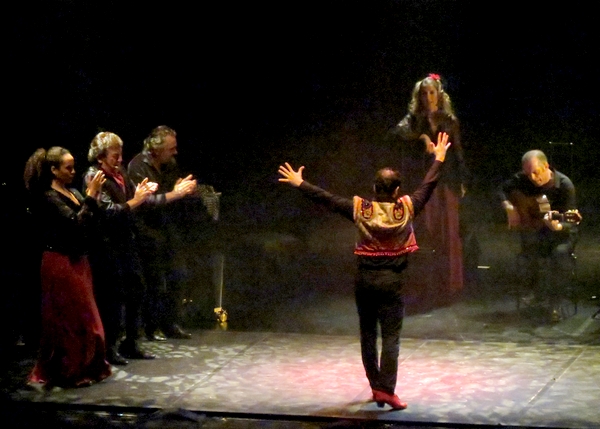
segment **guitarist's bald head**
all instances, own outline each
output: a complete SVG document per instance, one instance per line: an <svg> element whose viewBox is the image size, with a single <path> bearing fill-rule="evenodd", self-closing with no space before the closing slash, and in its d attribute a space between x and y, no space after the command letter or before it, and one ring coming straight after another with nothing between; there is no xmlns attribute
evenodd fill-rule
<svg viewBox="0 0 600 429"><path fill-rule="evenodd" d="M541 150L532 150L525 153L522 158L522 171L535 186L539 187L547 184L551 179L553 174L549 166L546 155Z"/></svg>
<svg viewBox="0 0 600 429"><path fill-rule="evenodd" d="M548 160L545 154L540 150L530 150L523 155L522 160L522 166L529 164L531 160L536 159L541 163L543 164L547 164Z"/></svg>

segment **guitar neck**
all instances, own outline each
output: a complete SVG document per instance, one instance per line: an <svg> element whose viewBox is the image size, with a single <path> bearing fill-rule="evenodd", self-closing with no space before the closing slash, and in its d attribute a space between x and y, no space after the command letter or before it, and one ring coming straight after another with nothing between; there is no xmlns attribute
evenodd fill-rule
<svg viewBox="0 0 600 429"><path fill-rule="evenodd" d="M569 211L562 213L556 212L552 212L551 216L552 220L558 220L559 222L563 222L579 224L581 222L582 218L578 211Z"/></svg>

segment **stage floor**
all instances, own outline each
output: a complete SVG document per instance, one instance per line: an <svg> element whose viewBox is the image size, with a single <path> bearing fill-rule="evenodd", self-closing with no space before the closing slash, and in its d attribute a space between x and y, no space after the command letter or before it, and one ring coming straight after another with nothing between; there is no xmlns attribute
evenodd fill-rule
<svg viewBox="0 0 600 429"><path fill-rule="evenodd" d="M34 362L34 353L21 350L0 354L4 371L0 380L0 422L3 427L35 428L46 426L77 428L181 428L246 429L250 428L289 429L354 428L381 429L427 427L461 428L486 426L600 428L600 320L592 318L599 305L588 298L597 292L600 276L599 233L583 235L578 247L578 306L567 300L561 304L563 320L556 324L549 321L547 307L518 307L511 291L519 280L512 272L516 243L499 230L487 229L480 234L481 250L476 286L466 290L465 296L449 305L420 308L407 292L407 315L403 326L397 394L410 405L403 412L380 409L373 403L360 358L357 317L352 290L353 258L345 258L348 249L320 249L318 259L284 252L277 243L287 243L288 236L270 235L237 241L244 251L229 250L225 267L226 288L225 305L230 317L228 330L215 326L212 299L189 314L203 314L206 324L196 324L192 317L185 326L194 334L191 340L172 340L162 343L140 342L143 347L159 355L154 361L133 361L125 367L115 367L111 378L88 388L45 391L26 389L24 381ZM197 278L193 278L195 304L211 292ZM347 242L352 243L353 229L329 229L318 234L348 232ZM435 285L429 285L423 302L436 294ZM305 248L292 241L291 249Z"/></svg>
<svg viewBox="0 0 600 429"><path fill-rule="evenodd" d="M279 421L323 421L372 422L440 426L448 427L452 425L591 428L600 426L600 346L559 343L534 343L437 340L402 338L397 394L410 405L404 411L392 411L387 407L381 410L370 399L370 392L361 362L358 338L353 335L323 335L276 332L238 332L230 330L194 330L192 340L172 340L160 343L142 342L143 347L159 355L154 361L133 361L125 367L113 367L114 373L109 379L87 388L45 391L21 388L9 394L14 404L67 405L72 409L122 410L126 414L130 409L181 410L232 417L249 418L275 417Z"/></svg>

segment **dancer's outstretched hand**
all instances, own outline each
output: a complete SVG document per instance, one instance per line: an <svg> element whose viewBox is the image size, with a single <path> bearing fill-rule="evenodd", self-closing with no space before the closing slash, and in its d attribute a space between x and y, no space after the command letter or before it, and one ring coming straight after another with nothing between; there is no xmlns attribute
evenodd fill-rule
<svg viewBox="0 0 600 429"><path fill-rule="evenodd" d="M432 142L429 145L433 146L432 151L435 155L435 159L442 162L445 160L445 156L447 151L451 144L452 143L447 141L449 137L448 134L444 132L439 132L437 139L437 145Z"/></svg>
<svg viewBox="0 0 600 429"><path fill-rule="evenodd" d="M286 164L280 166L278 171L283 177L278 179L279 182L286 183L290 184L291 186L298 187L303 182L302 173L305 167L301 166L296 172L288 162L284 163Z"/></svg>

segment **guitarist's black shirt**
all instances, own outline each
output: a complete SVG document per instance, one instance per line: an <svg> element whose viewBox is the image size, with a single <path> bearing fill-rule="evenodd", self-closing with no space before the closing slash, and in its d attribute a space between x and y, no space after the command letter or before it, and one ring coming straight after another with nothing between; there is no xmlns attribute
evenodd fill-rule
<svg viewBox="0 0 600 429"><path fill-rule="evenodd" d="M546 184L540 187L535 186L524 173L520 172L502 184L500 192L501 201L509 200L514 204L521 204L521 201L535 201L536 197L543 195L547 197L551 210L563 213L569 210L576 210L576 205L575 188L569 177L552 168L553 175L552 179ZM565 233L570 232L576 227L572 222L561 222Z"/></svg>

